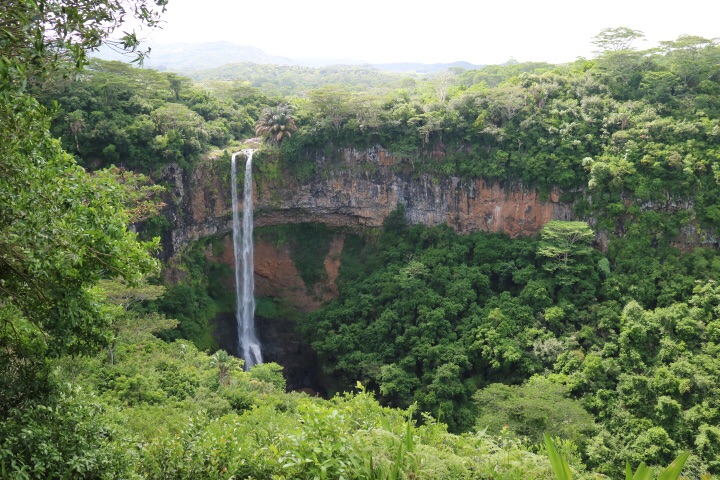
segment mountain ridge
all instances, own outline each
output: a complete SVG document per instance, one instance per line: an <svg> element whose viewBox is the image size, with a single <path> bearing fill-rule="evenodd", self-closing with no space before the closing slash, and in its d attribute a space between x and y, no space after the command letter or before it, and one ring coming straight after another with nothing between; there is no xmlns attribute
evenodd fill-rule
<svg viewBox="0 0 720 480"><path fill-rule="evenodd" d="M443 63L402 62L384 63L372 63L355 59L319 58L293 58L268 54L256 47L231 43L226 41L190 43L147 44L152 49L143 66L161 71L190 72L214 68L233 63L249 63L307 67L316 68L341 65L370 67L382 71L397 73L409 73L434 74L455 67L471 70L485 66L463 61ZM127 61L128 58L108 48L101 48L92 55L105 60L116 60Z"/></svg>

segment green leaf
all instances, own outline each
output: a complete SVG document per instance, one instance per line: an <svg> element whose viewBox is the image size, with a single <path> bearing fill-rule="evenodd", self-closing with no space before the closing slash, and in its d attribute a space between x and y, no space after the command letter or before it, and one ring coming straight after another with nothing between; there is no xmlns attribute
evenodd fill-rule
<svg viewBox="0 0 720 480"><path fill-rule="evenodd" d="M549 435L545 433L545 444L552 467L558 480L572 480L572 475L568 463L556 450L554 443Z"/></svg>
<svg viewBox="0 0 720 480"><path fill-rule="evenodd" d="M632 480L650 480L653 472L653 470L647 467L647 466L643 461L638 467L635 473L632 478Z"/></svg>
<svg viewBox="0 0 720 480"><path fill-rule="evenodd" d="M659 475L657 480L674 480L678 479L685 464L690 455L690 452L683 452Z"/></svg>

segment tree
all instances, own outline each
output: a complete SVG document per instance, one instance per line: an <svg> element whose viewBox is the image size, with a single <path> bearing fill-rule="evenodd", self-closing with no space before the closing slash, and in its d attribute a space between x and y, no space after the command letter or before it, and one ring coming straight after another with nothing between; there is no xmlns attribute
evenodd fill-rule
<svg viewBox="0 0 720 480"><path fill-rule="evenodd" d="M366 95L362 96L353 96L348 101L348 109L354 120L358 130L362 132L372 131L380 127L381 123L382 101L380 97ZM349 120L348 124L352 123Z"/></svg>
<svg viewBox="0 0 720 480"><path fill-rule="evenodd" d="M594 231L584 222L551 221L544 226L541 232L536 254L543 268L548 274L547 280L552 292L552 296L558 299L564 297L577 306L587 302L593 302L597 283L598 269L593 256L594 250L591 245L594 238ZM546 318L556 325L558 318Z"/></svg>
<svg viewBox="0 0 720 480"><path fill-rule="evenodd" d="M135 32L124 32L120 40L109 40L112 34L122 27L128 20L133 19L142 25L152 27L159 24L160 12L164 12L168 0L75 0L71 2L64 0L24 0L0 3L0 57L0 92L23 91L29 83L38 83L58 73L68 74L79 71L88 61L87 52L95 50L104 43L118 50L137 53L136 61L142 61L146 52L138 51L139 41Z"/></svg>
<svg viewBox="0 0 720 480"><path fill-rule="evenodd" d="M0 3L0 165L0 416L27 402L38 401L48 390L46 356L94 351L108 340L109 313L94 285L103 277L120 277L135 285L158 267L149 252L158 242L142 244L128 228L128 216L119 197L120 185L109 179L101 184L86 173L49 133L50 112L27 94L27 86L58 74L78 71L87 61L86 52L97 47L126 20L129 12L147 26L157 24L157 16L145 0L80 0L70 3L59 0L27 0ZM138 46L135 35L127 35L120 44L132 50Z"/></svg>
<svg viewBox="0 0 720 480"><path fill-rule="evenodd" d="M643 71L647 69L648 57L642 52L638 52L631 46L635 40L645 38L642 32L624 27L617 28L606 28L594 37L593 43L600 48L595 52L600 54L597 63L601 71L607 72L603 77L603 83L610 87L615 94L617 98L631 99L636 97Z"/></svg>
<svg viewBox="0 0 720 480"><path fill-rule="evenodd" d="M211 361L210 365L213 367L217 367L218 371L218 378L220 386L229 386L231 381L230 375L233 370L240 369L242 360L239 360L231 356L225 350L219 350L211 357Z"/></svg>
<svg viewBox="0 0 720 480"><path fill-rule="evenodd" d="M282 374L283 370L282 366L272 362L268 363L258 364L252 367L249 372L249 376L254 379L262 381L272 385L279 391L285 391L286 387L286 381Z"/></svg>
<svg viewBox="0 0 720 480"><path fill-rule="evenodd" d="M718 63L720 59L720 45L717 39L709 39L697 36L681 35L677 40L660 42L662 50L665 54L665 60L669 65L671 72L679 76L686 87L695 86L703 80L708 80L718 74Z"/></svg>
<svg viewBox="0 0 720 480"><path fill-rule="evenodd" d="M85 125L85 115L83 111L79 110L75 110L66 116L66 120L68 124L70 132L71 132L75 141L76 151L80 152L80 148L78 138L78 134L84 129Z"/></svg>
<svg viewBox="0 0 720 480"><path fill-rule="evenodd" d="M591 243L594 238L594 233L587 223L578 221L550 221L543 228L541 232L541 242L538 249L538 255L550 261L544 266L548 270L552 271L561 270L567 270L572 263L579 258L587 255L592 252Z"/></svg>
<svg viewBox="0 0 720 480"><path fill-rule="evenodd" d="M350 95L340 87L331 85L327 86L311 91L309 95L309 105L313 112L315 117L323 123L328 122L337 135L350 114L349 105Z"/></svg>
<svg viewBox="0 0 720 480"><path fill-rule="evenodd" d="M175 100L179 101L181 97L181 92L189 88L192 84L191 80L173 73L169 73L166 77L168 81Z"/></svg>
<svg viewBox="0 0 720 480"><path fill-rule="evenodd" d="M527 436L534 442L539 442L545 433L571 440L577 444L581 444L587 441L588 436L595 428L592 416L582 408L581 403L568 397L567 388L540 376L534 376L521 386L512 386L496 383L479 390L473 397L479 412L476 422L476 429L488 428L492 434L499 434L505 426L515 434Z"/></svg>
<svg viewBox="0 0 720 480"><path fill-rule="evenodd" d="M179 324L177 320L167 318L163 315L158 313L139 313L133 310L141 303L150 300L156 300L164 294L165 290L163 286L145 284L137 286L131 286L121 279L102 280L99 285L108 302L117 307L117 311L113 313L110 327L112 335L107 347L110 365L114 365L115 356L114 354L118 341L122 338L138 340L147 335L168 329L174 328Z"/></svg>
<svg viewBox="0 0 720 480"><path fill-rule="evenodd" d="M618 27L616 28L605 28L593 37L592 43L599 47L601 52L617 52L631 49L632 43L636 40L645 38L644 33L638 30L634 30L627 27Z"/></svg>
<svg viewBox="0 0 720 480"><path fill-rule="evenodd" d="M23 317L34 325L51 342L50 347L55 351L85 351L102 338L97 317L101 309L90 287L103 276L122 276L133 282L155 269L156 262L149 257L147 250L151 245L138 244L135 234L127 229L128 217L116 193L121 188L108 177L104 188L75 164L72 158L62 151L58 141L50 138L44 113L34 101L26 98L23 105L28 110L16 112L10 106L0 110L1 123L7 127L0 130L0 155L3 159L0 169L0 289L2 305L15 304L23 313Z"/></svg>
<svg viewBox="0 0 720 480"><path fill-rule="evenodd" d="M167 190L164 186L153 183L151 179L145 175L112 166L111 167L93 172L90 177L100 186L116 183L119 189L115 193L120 199L128 215L129 224L135 224L143 222L160 213L165 204L159 197Z"/></svg>
<svg viewBox="0 0 720 480"><path fill-rule="evenodd" d="M175 103L167 103L152 112L151 116L160 134L155 137L153 147L158 154L172 161L178 161L182 167L188 166L186 159L201 151L203 142L207 141L209 137L205 123L202 117L184 105Z"/></svg>
<svg viewBox="0 0 720 480"><path fill-rule="evenodd" d="M513 119L522 109L526 103L526 92L522 87L515 85L507 85L493 90L492 94L488 100L488 109L493 113L493 117L497 119L499 125L501 125Z"/></svg>
<svg viewBox="0 0 720 480"><path fill-rule="evenodd" d="M296 120L289 105L285 104L281 104L274 107L266 108L256 124L256 134L265 137L266 141L279 146L283 140L290 137L297 129Z"/></svg>
<svg viewBox="0 0 720 480"><path fill-rule="evenodd" d="M448 70L441 72L434 76L432 81L436 96L440 103L445 103L447 99L448 93L453 83L455 75L452 71Z"/></svg>

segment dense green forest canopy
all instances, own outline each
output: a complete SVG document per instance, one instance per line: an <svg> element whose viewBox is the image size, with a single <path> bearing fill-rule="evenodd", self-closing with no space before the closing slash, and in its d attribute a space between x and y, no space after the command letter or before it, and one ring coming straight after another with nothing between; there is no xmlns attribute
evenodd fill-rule
<svg viewBox="0 0 720 480"><path fill-rule="evenodd" d="M242 85L259 89L268 95L299 96L305 95L309 91L328 86L339 85L356 92L379 91L389 91L405 86L415 86L417 75L403 75L383 72L371 67L353 66L332 66L321 68L316 68L248 63L239 63L205 70L193 72L188 76L199 84L222 91L225 83Z"/></svg>
<svg viewBox="0 0 720 480"><path fill-rule="evenodd" d="M344 252L339 299L312 313L300 326L339 389L358 379L379 392L381 401L405 407L416 404L460 432L486 428L496 434L509 430L539 442L545 432L575 440L591 468L610 473L625 462L668 463L679 449L694 449L697 463L714 471L717 467L718 412L716 383L718 372L716 326L720 324L716 305L720 257L715 249L697 249L686 255L669 246L652 246L650 237L640 232L617 241L606 255L590 247L594 236L585 222L548 222L538 239L510 239L502 235L480 233L461 236L449 229L407 225L400 210L389 219L379 238L369 241L354 237Z"/></svg>
<svg viewBox="0 0 720 480"><path fill-rule="evenodd" d="M303 177L317 169L316 158L342 149L380 145L410 164L415 174L452 175L535 187L546 193L560 187L581 216L594 215L601 229L623 231L626 221L649 209L676 212L660 224L675 235L691 215L704 227L713 227L720 217L718 182L718 136L720 132L718 94L720 47L712 40L686 35L648 51L618 49L606 40L600 40L601 54L594 60L581 60L562 66L539 63L514 63L468 71L457 68L432 76L375 78L372 70L337 67L324 71L292 67L243 65L232 80L208 82L202 88L179 76L97 61L79 82L59 82L40 94L48 106L56 99L61 106L52 131L63 138L64 147L93 168L114 163L152 171L172 161L191 168L209 144L220 147L253 134L254 123L267 107L289 104L300 130L281 146L285 169ZM280 96L289 78L296 82L291 95Z"/></svg>
<svg viewBox="0 0 720 480"><path fill-rule="evenodd" d="M688 475L720 474L719 336L720 328L720 259L716 248L692 248L692 241L712 244L720 214L720 48L714 40L686 35L648 51L633 51L627 42L640 32L612 28L597 37L599 57L562 66L516 63L470 71L455 69L434 76L400 77L362 68L315 70L237 66L210 73L203 86L177 75L87 59L86 53L106 41L129 12L151 26L166 2L28 1L0 5L0 419L0 472L12 478L549 478L551 469L539 437L546 432L559 438L560 449L579 478L596 478L586 468L618 476L626 463L667 464L683 450L691 451ZM147 282L158 266L150 254L158 240L142 243L127 224L158 217L160 187L126 169L153 174L172 163L191 171L205 150L237 146L254 132L265 111L280 111L299 128L262 153L300 180L324 173L318 156L332 157L343 148L384 147L415 175L471 177L563 194L582 222L549 222L537 238L516 238L408 225L401 208L388 218L381 232L348 232L339 279L340 297L299 321L299 330L317 353L333 390L355 392L324 401L286 392L280 366L268 363L243 373L240 360L213 349L206 318L228 299L212 295L219 271L197 246L185 253L185 281L163 287ZM330 243L321 229L309 228L313 252L293 251L309 283L315 277L318 256ZM128 33L118 46L136 51L138 39ZM595 248L599 231L607 249Z"/></svg>
<svg viewBox="0 0 720 480"><path fill-rule="evenodd" d="M136 68L124 63L93 60L77 80L59 79L43 88L37 95L48 104L58 100L59 106L53 132L62 138L64 149L77 155L85 166L92 168L114 164L150 172L174 161L185 168L193 168L202 152L213 146L223 147L233 140L250 137L253 133L255 121L265 107L273 103L268 97L253 89L230 89L223 100L194 85L186 78L171 74Z"/></svg>
<svg viewBox="0 0 720 480"><path fill-rule="evenodd" d="M136 191L143 189L144 178L138 178L138 183L117 181L114 169L89 176L48 132L51 113L28 92L49 79L78 72L87 60L86 51L96 47L119 26L112 16L128 14L147 26L157 23L157 12L143 0L126 11L119 2L111 2L98 11L96 2L87 0L68 10L63 2L51 1L3 4L0 37L2 52L0 75L0 271L0 322L1 413L3 417L42 398L48 391L46 357L93 352L107 340L110 318L96 284L101 278L119 277L130 283L139 283L157 268L157 262L149 255L158 242L140 243L127 224L133 213L125 209ZM134 35L127 33L122 41L130 50L135 49Z"/></svg>

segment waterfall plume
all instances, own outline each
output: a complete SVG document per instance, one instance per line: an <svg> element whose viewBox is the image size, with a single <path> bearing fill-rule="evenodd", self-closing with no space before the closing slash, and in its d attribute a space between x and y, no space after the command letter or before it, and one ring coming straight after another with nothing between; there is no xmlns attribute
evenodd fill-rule
<svg viewBox="0 0 720 480"><path fill-rule="evenodd" d="M252 165L253 150L243 150L232 155L231 166L232 201L233 221L233 245L235 260L236 301L236 316L238 336L239 354L245 361L245 369L249 370L252 366L262 363L261 347L255 331L254 318L255 309L254 290L253 216ZM246 154L246 162L244 184L243 215L241 225L238 201L236 157L241 153Z"/></svg>

